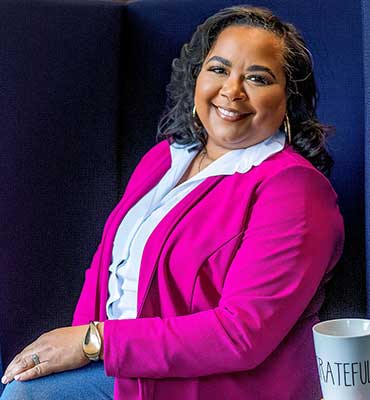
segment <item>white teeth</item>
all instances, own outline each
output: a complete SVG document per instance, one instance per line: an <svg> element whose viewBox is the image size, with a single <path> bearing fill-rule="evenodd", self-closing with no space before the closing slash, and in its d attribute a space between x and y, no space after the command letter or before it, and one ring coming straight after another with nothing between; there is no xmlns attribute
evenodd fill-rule
<svg viewBox="0 0 370 400"><path fill-rule="evenodd" d="M228 116L235 117L240 115L240 113L236 112L234 112L228 111L220 107L218 107L218 109L221 113L222 114L226 116Z"/></svg>

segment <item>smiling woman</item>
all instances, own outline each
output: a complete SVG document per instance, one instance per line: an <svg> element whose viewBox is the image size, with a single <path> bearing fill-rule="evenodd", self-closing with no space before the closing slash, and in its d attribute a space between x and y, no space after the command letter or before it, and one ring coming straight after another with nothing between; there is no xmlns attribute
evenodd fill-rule
<svg viewBox="0 0 370 400"><path fill-rule="evenodd" d="M166 112L159 125L158 143L142 159L132 175L124 195L106 223L102 239L89 270L74 315L73 326L47 332L18 354L7 368L2 382L9 383L2 398L16 400L38 398L59 400L64 398L134 400L207 400L263 400L320 399L320 390L310 328L317 322L325 285L341 254L343 243L343 221L337 205L337 196L323 172L329 172L332 162L325 148L326 131L316 117L316 88L310 55L301 36L293 26L282 22L268 10L242 6L223 9L200 25L189 43L184 45L179 59L174 59ZM97 361L96 368L86 365Z"/></svg>

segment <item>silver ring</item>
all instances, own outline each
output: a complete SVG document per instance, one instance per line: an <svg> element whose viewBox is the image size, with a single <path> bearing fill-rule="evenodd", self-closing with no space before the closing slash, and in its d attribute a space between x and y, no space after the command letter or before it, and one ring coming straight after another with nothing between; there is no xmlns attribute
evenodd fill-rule
<svg viewBox="0 0 370 400"><path fill-rule="evenodd" d="M38 355L34 353L34 354L31 355L32 361L33 361L35 366L39 364L40 364L40 360Z"/></svg>

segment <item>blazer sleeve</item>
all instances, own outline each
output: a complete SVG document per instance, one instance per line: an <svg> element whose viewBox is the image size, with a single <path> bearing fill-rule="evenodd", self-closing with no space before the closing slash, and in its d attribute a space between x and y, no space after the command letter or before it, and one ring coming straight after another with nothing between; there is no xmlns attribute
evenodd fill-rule
<svg viewBox="0 0 370 400"><path fill-rule="evenodd" d="M336 201L336 195L325 177L312 168L300 166L292 166L278 173L261 184L257 190L254 203L251 209L241 243L230 266L226 277L220 302L216 308L188 315L165 318L158 317L126 320L110 320L105 322L104 335L104 361L107 374L119 378L134 377L161 378L172 377L193 377L252 369L261 363L275 349L296 323L313 297L326 272L336 264L342 251L344 231L342 219Z"/></svg>

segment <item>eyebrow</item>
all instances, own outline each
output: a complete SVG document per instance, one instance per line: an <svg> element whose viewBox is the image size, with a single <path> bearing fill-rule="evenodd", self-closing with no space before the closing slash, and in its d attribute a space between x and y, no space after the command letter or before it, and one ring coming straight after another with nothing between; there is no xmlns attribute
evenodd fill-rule
<svg viewBox="0 0 370 400"><path fill-rule="evenodd" d="M271 69L265 66L259 65L252 65L247 68L247 71L251 72L262 71L269 73L276 81L276 77L275 75L271 70Z"/></svg>
<svg viewBox="0 0 370 400"><path fill-rule="evenodd" d="M230 67L232 66L231 62L228 60L222 57L218 56L214 56L210 58L207 62L207 64L212 61L218 61L225 65L225 66Z"/></svg>
<svg viewBox="0 0 370 400"><path fill-rule="evenodd" d="M276 81L276 77L275 75L271 70L271 69L265 66L259 65L254 64L254 65L249 66L247 69L248 72L252 72L263 71L269 73ZM207 62L207 64L212 61L216 61L220 62L226 66L231 68L232 64L229 60L219 56L212 56Z"/></svg>

